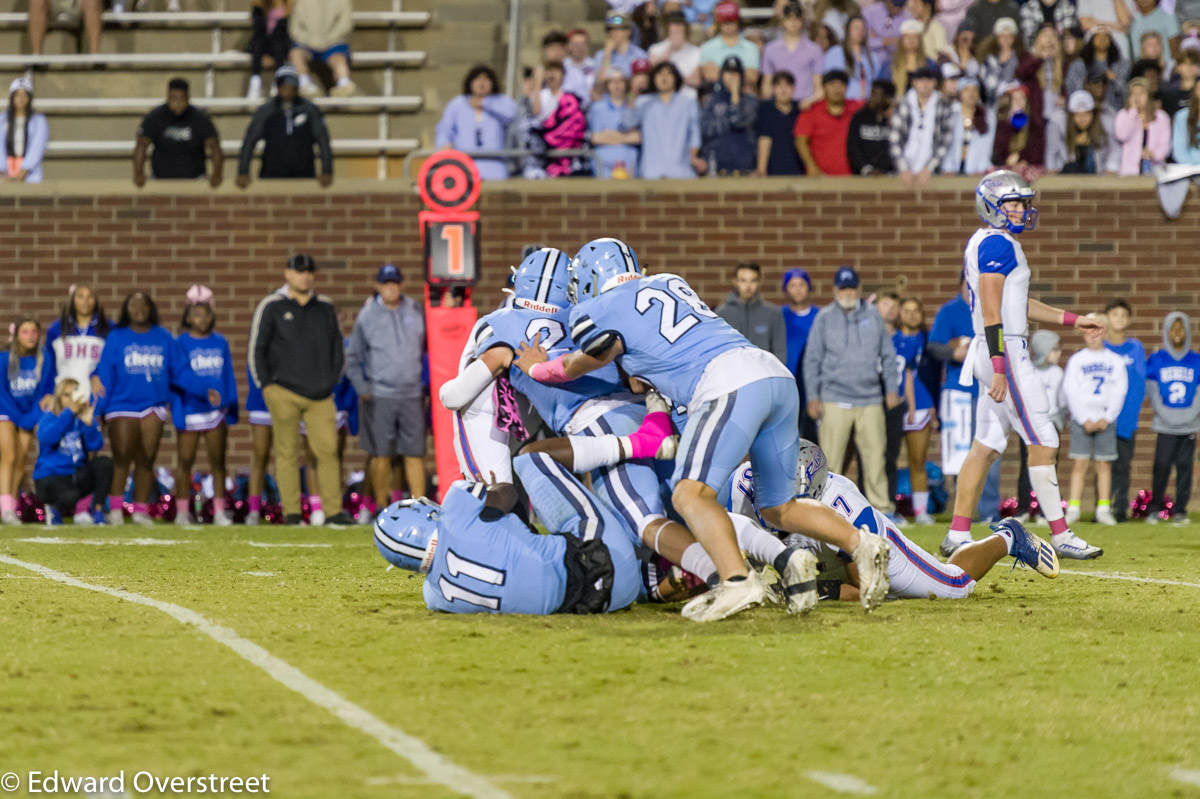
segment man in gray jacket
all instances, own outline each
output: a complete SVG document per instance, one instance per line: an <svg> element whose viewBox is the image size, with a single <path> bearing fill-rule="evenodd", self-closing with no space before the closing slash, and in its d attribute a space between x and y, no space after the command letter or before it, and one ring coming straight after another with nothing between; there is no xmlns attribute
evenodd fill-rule
<svg viewBox="0 0 1200 799"><path fill-rule="evenodd" d="M762 299L758 289L761 279L761 269L757 263L740 263L735 272L735 291L729 293L724 303L717 308L717 313L731 326L759 348L773 353L782 363L787 364L787 332L781 308Z"/></svg>
<svg viewBox="0 0 1200 799"><path fill-rule="evenodd" d="M405 479L413 497L424 496L426 488L424 457L426 448L425 391L422 362L425 349L425 323L422 306L403 294L403 278L397 266L386 264L378 271L375 284L376 296L367 301L356 319L347 356L347 373L361 401L361 445L370 458L369 467L372 486L377 506L381 510L399 497L399 490L391 490L392 458L403 457Z"/></svg>
<svg viewBox="0 0 1200 799"><path fill-rule="evenodd" d="M882 398L890 409L899 405L898 378L894 348L879 311L859 297L859 278L853 267L843 266L836 273L834 280L836 302L822 309L814 321L803 359L803 375L809 398L807 410L810 417L819 421L819 443L833 469L841 470L852 429L862 464L865 493L875 508L889 515L894 512L894 503L889 495L884 463L886 436Z"/></svg>

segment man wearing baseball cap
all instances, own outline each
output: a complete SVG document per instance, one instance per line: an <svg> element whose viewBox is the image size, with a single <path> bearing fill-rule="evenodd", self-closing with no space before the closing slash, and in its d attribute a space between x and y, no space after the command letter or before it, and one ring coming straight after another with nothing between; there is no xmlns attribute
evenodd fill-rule
<svg viewBox="0 0 1200 799"><path fill-rule="evenodd" d="M322 188L331 185L333 178L333 161L329 134L321 111L312 101L300 95L300 75L293 66L287 64L276 70L275 78L278 94L260 106L248 126L240 153L237 184L242 189L250 184L250 167L255 148L260 140L264 142L259 178L317 178ZM314 144L319 152L322 171L318 177L315 169Z"/></svg>
<svg viewBox="0 0 1200 799"><path fill-rule="evenodd" d="M737 57L745 70L746 85L752 87L757 85L760 65L760 55L758 47L741 34L740 11L738 3L734 0L721 0L714 9L714 18L717 23L717 35L703 44L700 49L702 79L706 82L718 81L721 65L731 56Z"/></svg>
<svg viewBox="0 0 1200 799"><path fill-rule="evenodd" d="M595 59L598 65L598 74L605 74L610 67L618 68L627 77L631 76L633 62L639 59L648 59L648 55L644 49L632 43L632 22L628 14L611 9L606 16L605 24L606 36L604 48L596 54Z"/></svg>
<svg viewBox="0 0 1200 799"><path fill-rule="evenodd" d="M392 458L403 458L406 481L413 498L426 494L424 459L426 442L425 405L426 390L422 378L422 361L425 350L425 322L422 306L404 294L402 273L390 262L379 269L375 279L375 294L361 309L355 322L347 355L347 374L361 401L361 446L369 457L370 476L377 506L381 510L399 498L399 487L391 488Z"/></svg>
<svg viewBox="0 0 1200 799"><path fill-rule="evenodd" d="M321 497L311 497L310 525L353 524L353 518L341 510L341 487L337 445L336 414L333 392L340 381L345 361L342 333L333 300L313 291L316 263L308 253L290 256L285 271L285 290L271 292L259 304L253 316L248 345L251 378L260 390L271 415L275 457L275 471L287 524L301 525L302 517L298 456L300 422L305 423L308 445L314 455ZM327 521L325 507L334 513Z"/></svg>
<svg viewBox="0 0 1200 799"><path fill-rule="evenodd" d="M895 512L884 467L886 432L883 402L890 409L899 406L899 376L892 339L878 310L860 298L860 278L852 266L841 266L834 275L835 302L818 311L808 338L803 358L803 376L808 398L806 410L810 418L819 422L819 442L832 468L841 468L852 430L861 457L865 492L872 505L879 511L889 515Z"/></svg>

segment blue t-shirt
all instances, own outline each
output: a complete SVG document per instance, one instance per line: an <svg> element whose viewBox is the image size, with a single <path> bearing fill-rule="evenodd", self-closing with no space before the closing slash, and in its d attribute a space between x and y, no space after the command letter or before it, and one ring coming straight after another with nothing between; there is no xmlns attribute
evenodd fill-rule
<svg viewBox="0 0 1200 799"><path fill-rule="evenodd" d="M578 409L588 400L624 391L617 368L610 364L577 380L553 385L538 383L520 370L514 363L509 373L513 388L529 400L542 418L555 432L561 433ZM571 309L564 309L552 314L514 307L500 309L487 315L479 332L477 349L481 353L494 347L506 347L515 354L521 344L531 342L536 336L552 360L575 349L567 328Z"/></svg>
<svg viewBox="0 0 1200 799"><path fill-rule="evenodd" d="M1156 352L1148 358L1146 378L1157 383L1163 405L1168 408L1188 408L1192 406L1197 387L1197 378L1200 374L1200 355L1193 351L1187 351L1181 359L1175 359L1164 349Z"/></svg>
<svg viewBox="0 0 1200 799"><path fill-rule="evenodd" d="M754 346L709 308L684 280L676 275L664 274L630 281L572 307L570 315L570 330L577 345L585 351L605 334L615 334L623 342L625 353L617 360L626 374L649 383L677 405L688 405L706 367L715 357L731 350Z"/></svg>
<svg viewBox="0 0 1200 799"><path fill-rule="evenodd" d="M929 333L929 341L939 343L947 344L953 340L964 336L970 338L974 336L971 312L969 305L959 294L942 306L937 312L933 326ZM963 365L948 359L945 363L945 374L942 387L966 392L976 397L977 389L974 380L969 388L958 385Z"/></svg>
<svg viewBox="0 0 1200 799"><path fill-rule="evenodd" d="M587 108L588 130L592 132L614 130L624 133L634 130L639 126L635 109L627 105L615 106L607 94ZM593 145L599 164L599 178L611 177L612 169L619 163L623 163L630 178L637 177L639 149L636 145L618 144Z"/></svg>
<svg viewBox="0 0 1200 799"><path fill-rule="evenodd" d="M203 338L197 338L184 331L175 340L182 371L189 373L194 380L188 380L190 391L175 385L171 392L172 420L177 430L186 430L186 415L207 413L220 408L225 410L227 423L236 423L238 416L238 399L236 381L230 350L226 339L218 333L213 333ZM212 406L207 395L208 389L216 389L221 396L221 406ZM202 387L202 393L192 393Z"/></svg>
<svg viewBox="0 0 1200 799"><path fill-rule="evenodd" d="M815 305L811 305L803 314L792 311L791 306L785 305L782 310L785 322L787 342L787 368L794 374L800 375L801 361L813 323L819 310Z"/></svg>
<svg viewBox="0 0 1200 799"><path fill-rule="evenodd" d="M1116 345L1106 342L1106 347L1121 357L1127 366L1128 387L1124 404L1118 417L1116 425L1118 438L1129 439L1138 428L1139 415L1145 398L1145 391L1147 360L1144 347L1140 341L1134 338L1127 338L1122 344Z"/></svg>
<svg viewBox="0 0 1200 799"><path fill-rule="evenodd" d="M16 375L10 378L9 374L10 352L0 352L0 416L5 417L21 430L33 430L41 417L39 402L44 395L53 393L52 371L53 358L43 358L42 369L38 371L36 356L20 356Z"/></svg>
<svg viewBox="0 0 1200 799"><path fill-rule="evenodd" d="M57 415L47 412L41 416L36 432L39 447L33 476L35 480L50 476L74 475L76 470L85 464L89 452L96 452L104 447L104 439L98 427L98 420L94 418L91 425L84 425L72 411L65 409Z"/></svg>
<svg viewBox="0 0 1200 799"><path fill-rule="evenodd" d="M122 412L141 412L154 407L168 405L171 396L170 385L180 373L175 343L169 332L159 326L154 326L144 333L138 333L127 327L116 327L109 333L101 359L95 372L105 389L105 396L97 402L97 412L103 414Z"/></svg>
<svg viewBox="0 0 1200 799"><path fill-rule="evenodd" d="M901 373L902 381L899 387L902 394L907 373L912 372L914 377L914 394L915 408L909 410L925 410L933 407L932 397L917 371L923 359L924 354L926 334L922 331L915 334L907 334L897 331L893 336L893 343Z"/></svg>

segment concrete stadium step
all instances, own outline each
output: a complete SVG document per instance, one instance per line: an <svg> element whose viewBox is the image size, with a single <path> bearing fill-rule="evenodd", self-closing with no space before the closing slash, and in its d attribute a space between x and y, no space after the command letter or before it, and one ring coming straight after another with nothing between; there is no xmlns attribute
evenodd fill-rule
<svg viewBox="0 0 1200 799"><path fill-rule="evenodd" d="M49 123L52 142L82 142L120 140L132 141L141 118L140 115L114 115L89 117L63 116L52 118ZM379 115L349 114L326 115L325 120L333 138L364 139L379 137ZM229 114L212 117L222 139L240 139L244 134L251 119L251 114ZM413 136L414 129L410 119L388 117L387 126L392 134L399 136Z"/></svg>
<svg viewBox="0 0 1200 799"><path fill-rule="evenodd" d="M37 105L39 111L49 116L84 115L141 115L151 108L164 102L161 97L102 98L80 97L76 98L39 98ZM422 104L420 96L359 96L347 98L325 97L317 98L316 103L327 115L338 114L386 112L411 112L420 109ZM224 97L204 98L192 98L192 104L204 108L213 116L240 113L250 114L262 104L263 100L254 100L241 97Z"/></svg>
<svg viewBox="0 0 1200 799"><path fill-rule="evenodd" d="M84 96L105 97L151 97L157 95L165 98L167 82L174 77L182 77L190 82L193 99L198 100L205 96L206 73L201 69L171 69L128 72L106 70L84 71L34 71L34 83L37 94L35 106L41 99ZM213 97L235 97L244 95L247 90L249 71L222 70L215 73ZM392 89L397 96L420 96L424 101L427 80L424 69L396 71ZM379 69L355 71L353 75L360 96L379 96L384 94L384 73ZM14 70L0 70L0 81L5 85L23 72ZM456 80L461 84L463 70L455 69Z"/></svg>
<svg viewBox="0 0 1200 799"><path fill-rule="evenodd" d="M120 157L88 158L80 157L64 158L48 157L45 166L46 180L130 180L131 170L131 156L121 155ZM335 180L358 178L373 180L377 178L378 158L370 155L338 155L335 150L334 165ZM235 155L227 155L224 176L227 184L235 179L237 171ZM400 175L403 156L398 154L388 158L389 174L396 177ZM297 192L319 191L316 181L296 181ZM249 171L252 177L257 175L259 167L256 162Z"/></svg>
<svg viewBox="0 0 1200 799"><path fill-rule="evenodd" d="M112 70L117 69L170 68L176 66L206 67L211 66L218 69L248 69L250 60L248 53L236 51L226 51L218 53L200 52L160 52L149 52L46 55L14 54L0 54L0 71L18 71L30 67L52 70L62 69L71 70L102 68ZM354 64L360 67L419 67L426 61L426 54L422 51L376 51L354 53Z"/></svg>

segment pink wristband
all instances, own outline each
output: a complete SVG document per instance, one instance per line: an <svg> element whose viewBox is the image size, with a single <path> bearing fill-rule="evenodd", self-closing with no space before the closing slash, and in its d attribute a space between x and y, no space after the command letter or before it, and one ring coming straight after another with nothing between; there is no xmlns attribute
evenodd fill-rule
<svg viewBox="0 0 1200 799"><path fill-rule="evenodd" d="M1064 311L1064 315L1063 324L1066 326L1074 326L1078 318L1078 315L1069 311Z"/></svg>
<svg viewBox="0 0 1200 799"><path fill-rule="evenodd" d="M1004 356L992 356L991 360L993 367L994 374L1003 375L1006 373L1006 365Z"/></svg>
<svg viewBox="0 0 1200 799"><path fill-rule="evenodd" d="M566 375L562 356L553 360L536 364L530 369L530 377L539 382L544 383L561 383L570 381L567 375Z"/></svg>

